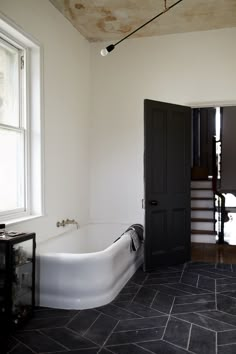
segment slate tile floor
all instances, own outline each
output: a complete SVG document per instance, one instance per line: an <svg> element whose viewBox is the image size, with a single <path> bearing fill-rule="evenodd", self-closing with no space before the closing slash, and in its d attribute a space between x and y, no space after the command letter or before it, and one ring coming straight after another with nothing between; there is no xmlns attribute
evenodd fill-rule
<svg viewBox="0 0 236 354"><path fill-rule="evenodd" d="M14 354L51 353L56 354L97 354L146 354L150 353L171 354L193 353L198 354L236 354L236 265L223 264L195 263L190 262L179 266L159 268L148 274L139 269L112 303L98 308L78 311L74 310L58 310L46 308L38 308L35 313L35 317L23 328L15 333L11 340L9 353Z"/></svg>

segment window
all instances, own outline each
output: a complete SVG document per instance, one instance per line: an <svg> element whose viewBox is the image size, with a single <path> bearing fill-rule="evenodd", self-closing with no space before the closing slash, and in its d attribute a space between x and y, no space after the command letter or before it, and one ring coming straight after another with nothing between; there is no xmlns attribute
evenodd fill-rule
<svg viewBox="0 0 236 354"><path fill-rule="evenodd" d="M40 47L34 42L11 26L0 17L0 164L1 168L0 181L0 220L7 223L12 220L29 217L34 217L42 214L42 176L41 171L42 167L41 152L41 121L40 68Z"/></svg>
<svg viewBox="0 0 236 354"><path fill-rule="evenodd" d="M24 70L23 64L24 62L24 51L19 48L13 46L8 42L1 40L0 43L0 163L1 167L0 182L0 213L3 214L13 212L22 212L27 210L27 186L25 178L27 174L27 157L25 153L27 144L27 128L24 110L25 93Z"/></svg>

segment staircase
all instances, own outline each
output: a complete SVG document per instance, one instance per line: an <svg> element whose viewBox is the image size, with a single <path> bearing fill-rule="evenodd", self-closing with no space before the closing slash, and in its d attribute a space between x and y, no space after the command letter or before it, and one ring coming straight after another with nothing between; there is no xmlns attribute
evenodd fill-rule
<svg viewBox="0 0 236 354"><path fill-rule="evenodd" d="M191 183L191 242L206 243L216 243L215 219L214 212L214 194L212 188L212 180L192 180Z"/></svg>

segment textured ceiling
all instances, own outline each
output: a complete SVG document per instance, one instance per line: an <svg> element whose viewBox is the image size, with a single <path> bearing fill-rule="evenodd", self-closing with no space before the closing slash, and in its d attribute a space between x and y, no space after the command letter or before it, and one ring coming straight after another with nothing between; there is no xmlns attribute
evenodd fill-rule
<svg viewBox="0 0 236 354"><path fill-rule="evenodd" d="M87 39L92 42L114 40L119 40L156 15L164 9L164 0L49 0L78 30ZM175 7L136 33L133 37L150 36L174 33L187 32L215 29L230 27L236 27L236 0L184 0ZM167 6L171 6L177 0L167 0Z"/></svg>

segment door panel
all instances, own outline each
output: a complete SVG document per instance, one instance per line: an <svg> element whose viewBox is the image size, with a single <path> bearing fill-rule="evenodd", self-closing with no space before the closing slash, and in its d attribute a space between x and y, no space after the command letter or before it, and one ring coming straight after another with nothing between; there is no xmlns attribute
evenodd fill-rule
<svg viewBox="0 0 236 354"><path fill-rule="evenodd" d="M148 100L144 100L144 129L145 133L144 142L145 147L144 156L145 203L145 270L151 269L158 265L169 265L184 262L190 259L190 168L191 148L190 144L191 134L191 108Z"/></svg>

